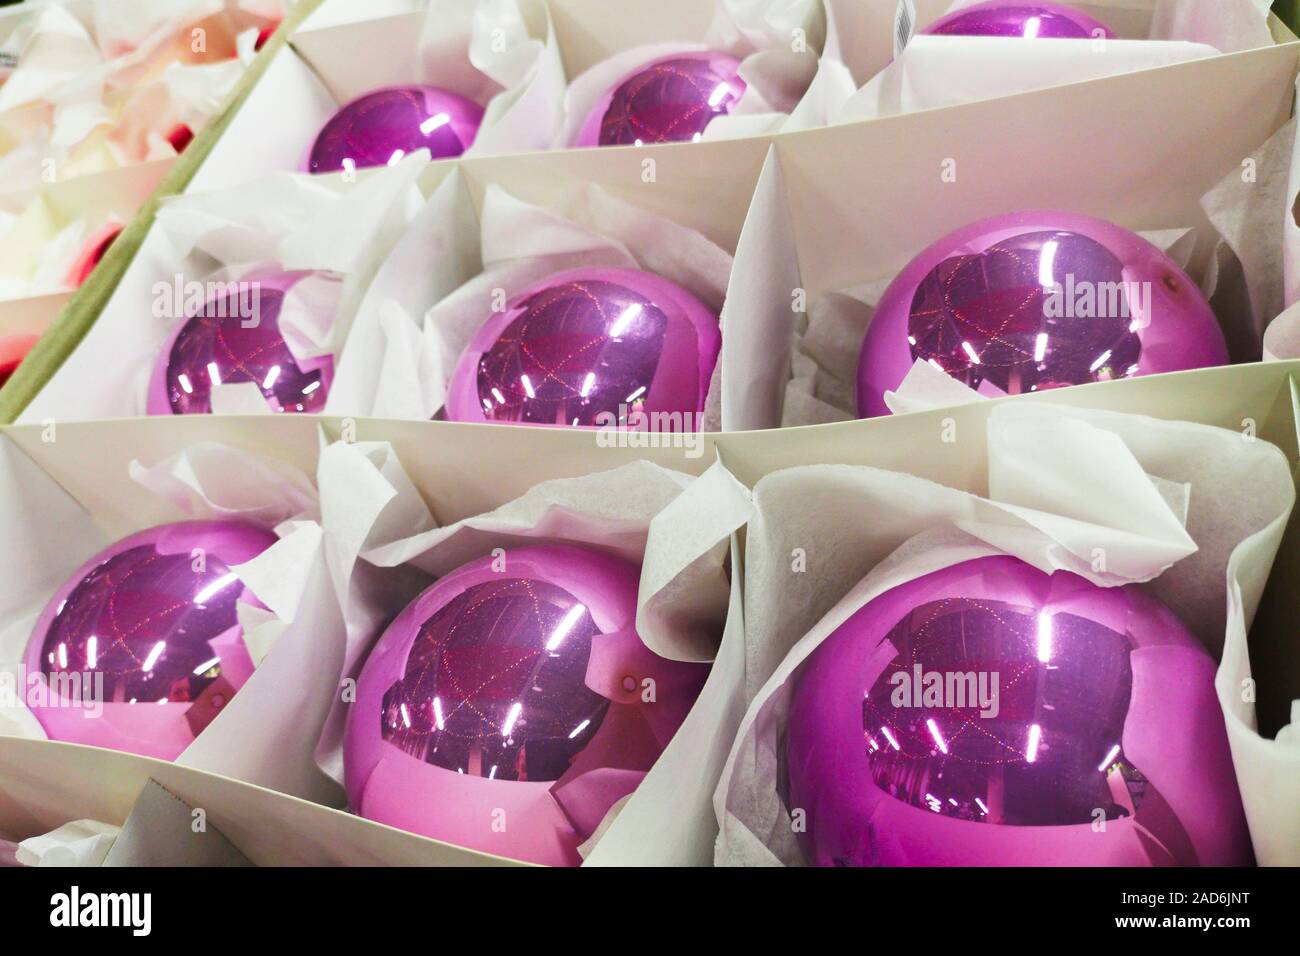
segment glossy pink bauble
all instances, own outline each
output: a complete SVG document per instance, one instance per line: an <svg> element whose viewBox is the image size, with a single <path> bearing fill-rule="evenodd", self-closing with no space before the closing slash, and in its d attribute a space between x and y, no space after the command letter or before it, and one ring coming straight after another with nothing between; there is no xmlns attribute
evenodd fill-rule
<svg viewBox="0 0 1300 956"><path fill-rule="evenodd" d="M883 394L898 387L917 359L927 361L962 383L991 395L1010 394L1225 364L1230 360L1217 318L1195 284L1169 256L1133 232L1096 218L1066 212L1028 211L979 220L949 234L917 255L893 280L877 306L862 347L858 375L858 412L863 417L889 414Z"/></svg>
<svg viewBox="0 0 1300 956"><path fill-rule="evenodd" d="M1102 588L1066 571L1048 575L1010 556L966 561L892 589L868 602L818 646L796 672L786 731L789 805L807 814L802 842L808 862L819 865L1084 865L1116 866L1249 864L1251 849L1214 681L1217 664L1172 612L1135 586Z"/></svg>
<svg viewBox="0 0 1300 956"><path fill-rule="evenodd" d="M570 270L548 277L512 299L503 312L494 313L478 331L456 365L449 387L445 415L455 421L602 427L619 423L659 431L696 431L721 343L717 316L685 289L655 274L628 268L593 267Z"/></svg>
<svg viewBox="0 0 1300 956"><path fill-rule="evenodd" d="M1075 39L1114 38L1115 34L1099 21L1066 5L1045 0L988 0L953 12L936 20L921 32L928 35L963 36L987 36L1021 38L1056 38Z"/></svg>
<svg viewBox="0 0 1300 956"><path fill-rule="evenodd" d="M733 56L717 52L684 52L661 57L641 66L621 79L592 108L578 135L575 146L635 145L698 140L709 123L717 116L729 113L745 92L747 84L736 74L740 61Z"/></svg>
<svg viewBox="0 0 1300 956"><path fill-rule="evenodd" d="M383 88L366 94L343 106L321 129L306 160L306 172L326 173L340 170L390 165L419 148L428 149L433 160L460 156L474 141L483 117L483 108L465 97L437 87L412 85Z"/></svg>
<svg viewBox="0 0 1300 956"><path fill-rule="evenodd" d="M263 607L230 568L254 559L277 541L276 534L255 525L231 521L195 521L160 526L126 537L90 559L53 595L38 620L28 644L25 660L28 676L40 674L41 700L28 702L50 739L98 746L170 760L176 758L215 717L255 669L237 618L237 602Z"/></svg>
<svg viewBox="0 0 1300 956"><path fill-rule="evenodd" d="M347 721L344 756L346 786L352 808L368 818L476 850L543 864L565 865L581 862L577 851L617 801L632 792L677 729L701 687L707 668L660 659L646 648L634 630L639 571L634 565L598 552L568 545L517 549L469 563L430 586L390 623L364 665ZM654 686L653 702L645 701L645 686Z"/></svg>
<svg viewBox="0 0 1300 956"><path fill-rule="evenodd" d="M262 269L230 284L206 303L200 311L179 324L160 350L151 378L146 407L148 415L211 413L211 391L217 384L255 383L274 411L318 413L323 409L334 374L334 359L328 355L299 360L291 352L278 324L284 297L292 286L310 273Z"/></svg>

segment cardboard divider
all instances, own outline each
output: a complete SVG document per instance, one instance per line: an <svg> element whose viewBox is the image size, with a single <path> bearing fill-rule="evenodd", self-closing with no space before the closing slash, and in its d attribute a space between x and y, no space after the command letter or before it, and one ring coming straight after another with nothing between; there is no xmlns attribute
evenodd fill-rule
<svg viewBox="0 0 1300 956"><path fill-rule="evenodd" d="M753 342L784 343L797 322L790 310L815 313L825 295L889 279L931 242L977 219L1018 210L1051 209L1088 214L1137 230L1208 226L1201 198L1233 172L1290 118L1298 47L1286 46L1204 60L1193 76L1171 67L987 101L792 134L779 138L751 207L741 249L783 246L784 256L764 248L763 256L797 262L802 308L789 300L755 315L745 330ZM723 409L746 403L767 415L750 413L739 427L778 427L797 352L792 344L787 361L768 351L761 372L752 372L745 397L724 390ZM1220 315L1239 337L1252 323L1250 314ZM1181 108L1194 81L1197 111ZM724 341L724 370L737 361ZM849 412L818 393L817 398L842 415ZM836 370L834 387L841 388L844 368ZM744 268L744 252L737 256L737 272Z"/></svg>

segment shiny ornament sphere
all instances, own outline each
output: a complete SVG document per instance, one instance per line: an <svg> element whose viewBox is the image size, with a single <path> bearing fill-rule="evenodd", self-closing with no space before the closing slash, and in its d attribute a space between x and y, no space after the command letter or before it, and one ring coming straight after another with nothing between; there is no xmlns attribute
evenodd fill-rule
<svg viewBox="0 0 1300 956"><path fill-rule="evenodd" d="M231 568L254 559L277 541L275 533L248 523L232 521L194 521L159 526L124 538L87 561L51 598L37 622L26 650L27 675L40 675L43 700L31 708L50 739L92 745L170 760L175 759L218 714L255 669L237 617L237 601L263 608Z"/></svg>
<svg viewBox="0 0 1300 956"><path fill-rule="evenodd" d="M620 558L573 546L539 546L508 551L466 564L425 590L389 625L364 665L347 721L344 752L345 782L351 805L362 816L475 850L543 864L566 865L580 862L576 848L592 834L613 804L633 790L675 732L702 685L707 667L660 659L644 646L634 629L639 569ZM655 688L654 701L646 703L643 691L649 679ZM506 828L492 825L496 812L505 814Z"/></svg>
<svg viewBox="0 0 1300 956"><path fill-rule="evenodd" d="M795 673L787 729L789 807L806 811L805 856L815 865L1239 865L1251 862L1250 844L1214 682L1216 663L1173 613L1135 586L1102 588L1066 571L1048 575L1013 557L991 557L966 561L892 589L864 605L820 644Z"/></svg>
<svg viewBox="0 0 1300 956"><path fill-rule="evenodd" d="M279 319L286 292L309 273L263 270L226 285L174 331L160 351L150 382L146 408L148 415L211 413L211 393L216 384L255 383L271 408L277 412L322 412L333 376L334 362L330 355L297 360L281 333Z"/></svg>
<svg viewBox="0 0 1300 956"><path fill-rule="evenodd" d="M508 302L505 311L494 313L478 331L456 365L449 388L445 414L450 420L592 427L623 423L632 428L660 431L695 431L721 345L718 317L688 291L656 274L628 268L593 267L570 270L547 277Z"/></svg>
<svg viewBox="0 0 1300 956"><path fill-rule="evenodd" d="M427 148L434 160L460 156L474 141L483 117L483 108L467 98L443 89L427 86L399 86L380 89L366 94L342 107L321 129L311 149L305 170L312 173L327 173L346 169L389 165L420 148Z"/></svg>
<svg viewBox="0 0 1300 956"><path fill-rule="evenodd" d="M1105 221L1072 213L1032 211L997 216L972 223L947 235L915 257L890 284L877 307L863 343L858 373L858 412L864 417L889 414L883 393L897 388L917 359L923 359L969 387L991 394L1013 394L1229 363L1223 331L1196 285L1169 256L1133 232Z"/></svg>
<svg viewBox="0 0 1300 956"><path fill-rule="evenodd" d="M635 145L698 140L710 122L717 116L729 113L746 91L746 83L736 74L741 61L734 57L720 52L684 52L655 59L625 76L594 105L580 131L575 146Z"/></svg>
<svg viewBox="0 0 1300 956"><path fill-rule="evenodd" d="M1099 21L1066 5L1042 0L1026 0L1020 3L1013 0L990 0L961 9L939 18L920 32L926 35L961 36L985 36L1019 38L1056 38L1075 39L1114 38L1115 34Z"/></svg>

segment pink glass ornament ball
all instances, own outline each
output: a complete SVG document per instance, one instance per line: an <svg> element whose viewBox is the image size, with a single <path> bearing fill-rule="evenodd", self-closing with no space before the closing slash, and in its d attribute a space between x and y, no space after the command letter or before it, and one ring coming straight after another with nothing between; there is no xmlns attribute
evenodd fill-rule
<svg viewBox="0 0 1300 956"><path fill-rule="evenodd" d="M580 131L574 146L636 145L698 140L712 119L731 111L744 94L747 84L736 74L741 61L721 52L684 52L661 57L639 67L622 78L594 105Z"/></svg>
<svg viewBox="0 0 1300 956"><path fill-rule="evenodd" d="M457 363L449 387L445 413L450 420L592 427L641 420L655 431L695 431L721 345L718 317L688 291L656 274L628 268L590 267L561 272L535 284L508 302L505 311L494 313L477 332Z"/></svg>
<svg viewBox="0 0 1300 956"><path fill-rule="evenodd" d="M897 388L917 360L926 361L968 386L990 395L1013 394L1229 363L1225 339L1215 315L1195 284L1169 256L1131 231L1105 221L1073 213L1029 210L980 220L948 234L915 257L893 280L878 304L863 343L858 373L858 412L864 417L889 414L883 393Z"/></svg>
<svg viewBox="0 0 1300 956"><path fill-rule="evenodd" d="M184 522L160 526L124 538L87 561L53 595L38 619L26 650L27 675L40 675L41 698L28 703L50 739L121 750L167 760L175 759L215 717L255 669L237 617L237 602L264 607L231 569L258 556L278 540L273 532L252 524L225 520Z"/></svg>
<svg viewBox="0 0 1300 956"><path fill-rule="evenodd" d="M1044 0L1026 0L1020 3L1013 0L990 0L955 11L937 19L921 32L927 35L962 36L986 36L1020 38L1056 38L1075 39L1114 38L1115 34L1099 21L1069 6Z"/></svg>
<svg viewBox="0 0 1300 956"><path fill-rule="evenodd" d="M391 165L407 154L421 148L428 149L433 160L460 156L474 141L483 117L484 109L468 98L437 87L413 85L389 87L370 92L346 104L329 120L317 135L306 162L306 172L327 173L347 169Z"/></svg>
<svg viewBox="0 0 1300 956"><path fill-rule="evenodd" d="M426 589L391 622L364 665L347 721L344 753L345 783L352 808L365 817L471 849L541 864L570 865L581 862L576 848L593 833L615 802L632 792L675 733L703 683L707 667L662 659L647 649L634 630L639 569L625 561L581 547L550 545L512 550L466 564Z"/></svg>
<svg viewBox="0 0 1300 956"><path fill-rule="evenodd" d="M279 320L286 293L309 273L263 269L226 286L176 328L159 352L150 382L145 411L150 415L211 413L211 393L218 384L256 383L268 405L275 411L317 413L323 409L333 377L334 365L331 355L296 359L281 332Z"/></svg>
<svg viewBox="0 0 1300 956"><path fill-rule="evenodd" d="M1172 612L1135 586L1102 588L1066 571L1048 575L1011 556L969 560L894 588L864 605L820 644L795 673L787 729L789 806L806 812L805 855L815 865L1113 865L1248 865L1252 855L1221 712L1214 689L1215 662Z"/></svg>

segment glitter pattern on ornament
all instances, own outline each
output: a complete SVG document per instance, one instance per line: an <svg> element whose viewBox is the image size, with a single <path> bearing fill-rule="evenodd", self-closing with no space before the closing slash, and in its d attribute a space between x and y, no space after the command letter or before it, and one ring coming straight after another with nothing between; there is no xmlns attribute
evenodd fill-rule
<svg viewBox="0 0 1300 956"><path fill-rule="evenodd" d="M673 54L657 59L636 69L619 81L591 110L574 145L579 146L641 145L668 142L699 141L706 128L716 117L730 113L746 91L746 83L736 74L740 61L727 54L715 52Z"/></svg>
<svg viewBox="0 0 1300 956"><path fill-rule="evenodd" d="M125 538L87 561L52 597L35 626L27 648L27 672L42 674L47 698L32 710L51 739L98 745L171 760L175 758L213 720L255 669L237 617L238 602L264 608L231 567L250 561L277 541L274 532L237 521L196 521L159 526Z"/></svg>
<svg viewBox="0 0 1300 956"><path fill-rule="evenodd" d="M395 164L408 154L422 148L429 150L432 159L456 158L472 145L483 117L483 108L463 96L435 87L415 85L390 87L372 91L343 106L322 128L313 144L306 162L306 172L324 173Z"/></svg>
<svg viewBox="0 0 1300 956"><path fill-rule="evenodd" d="M273 412L321 413L333 378L334 359L327 355L296 359L280 329L280 315L287 292L310 273L270 271L256 272L236 282L228 283L195 314L179 326L160 351L150 383L147 414L203 414L212 412L211 395L216 386L240 383L254 383Z"/></svg>
<svg viewBox="0 0 1300 956"><path fill-rule="evenodd" d="M686 290L655 274L627 268L595 267L565 271L538 282L508 302L505 310L490 317L461 356L449 386L446 416L455 421L488 421L575 427L596 427L621 424L638 415L646 416L655 431L695 431L721 344L717 316Z"/></svg>

